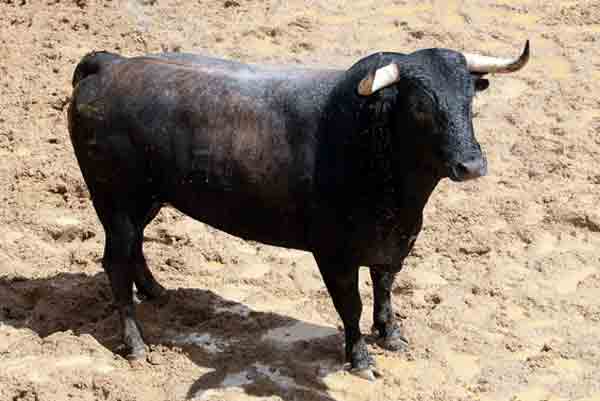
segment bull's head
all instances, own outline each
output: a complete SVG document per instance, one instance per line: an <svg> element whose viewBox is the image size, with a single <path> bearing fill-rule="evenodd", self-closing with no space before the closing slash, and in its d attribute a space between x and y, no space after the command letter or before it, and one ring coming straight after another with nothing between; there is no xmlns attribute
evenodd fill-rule
<svg viewBox="0 0 600 401"><path fill-rule="evenodd" d="M464 181L482 176L487 173L487 162L475 137L472 122L472 102L475 92L486 89L489 83L483 76L488 73L505 73L517 71L527 63L529 56L529 41L521 55L515 59L506 59L462 53L443 49L430 49L418 51L370 72L358 85L358 93L363 96L369 96L382 89L396 84L398 92L398 106L402 110L394 123L400 131L417 132L416 141L430 149L426 152L432 156L431 164L443 175L455 181Z"/></svg>

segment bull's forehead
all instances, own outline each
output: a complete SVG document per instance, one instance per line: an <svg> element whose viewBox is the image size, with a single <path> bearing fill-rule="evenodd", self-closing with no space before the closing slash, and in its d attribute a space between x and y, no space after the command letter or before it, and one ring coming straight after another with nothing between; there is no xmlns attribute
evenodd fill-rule
<svg viewBox="0 0 600 401"><path fill-rule="evenodd" d="M442 98L451 97L458 97L468 99L473 95L473 89L472 78L467 68L466 61L463 55L459 52L447 49L426 49L410 54L416 70L415 76L420 82L434 92L438 96Z"/></svg>

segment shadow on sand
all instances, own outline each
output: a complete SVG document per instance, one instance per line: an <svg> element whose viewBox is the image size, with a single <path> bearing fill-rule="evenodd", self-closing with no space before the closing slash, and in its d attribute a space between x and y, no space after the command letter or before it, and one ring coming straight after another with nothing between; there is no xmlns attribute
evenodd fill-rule
<svg viewBox="0 0 600 401"><path fill-rule="evenodd" d="M169 291L168 300L163 303L143 302L137 306L139 320L143 326L146 342L150 345L178 346L199 366L211 368L211 372L200 376L188 390L188 398L198 397L206 391L239 385L248 394L258 396L278 396L285 400L335 401L327 392L327 387L320 377L323 373L341 369L342 335L332 328L314 325L279 314L254 311L242 304L225 299L208 290L181 288ZM27 327L44 337L59 331L71 330L77 334L90 334L105 347L116 353L121 345L117 313L113 304L109 285L104 272L89 276L84 274L62 273L52 277L40 279L14 279L0 278L0 322L19 328ZM291 340L281 342L275 337L267 335L271 330L289 326L298 327L305 333L323 333L308 339L295 339L292 331Z"/></svg>

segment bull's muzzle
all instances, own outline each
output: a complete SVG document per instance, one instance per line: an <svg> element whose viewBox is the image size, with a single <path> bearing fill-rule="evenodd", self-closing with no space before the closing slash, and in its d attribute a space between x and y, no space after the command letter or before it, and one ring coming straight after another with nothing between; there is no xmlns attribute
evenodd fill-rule
<svg viewBox="0 0 600 401"><path fill-rule="evenodd" d="M485 157L479 157L463 162L459 162L450 168L450 173L449 178L454 181L465 181L481 177L487 175L487 162Z"/></svg>

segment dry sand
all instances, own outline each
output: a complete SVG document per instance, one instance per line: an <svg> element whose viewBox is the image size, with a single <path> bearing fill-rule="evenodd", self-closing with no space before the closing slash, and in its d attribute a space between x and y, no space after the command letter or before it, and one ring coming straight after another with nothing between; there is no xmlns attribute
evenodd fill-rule
<svg viewBox="0 0 600 401"><path fill-rule="evenodd" d="M355 1L161 0L0 0L0 345L0 400L236 400L521 400L600 400L600 5L599 1L505 1L495 0L410 2L402 0ZM360 57L379 50L406 52L425 47L442 47L507 56L517 55L527 37L532 41L532 61L518 74L491 77L491 88L477 97L475 126L489 159L490 176L460 185L443 181L427 206L425 228L394 287L394 303L412 348L399 354L369 346L385 376L371 384L343 370L340 323L310 254L245 242L188 219L172 209L164 209L147 230L145 249L151 268L172 295L167 305L139 304L139 314L151 350L147 360L133 367L119 355L118 321L100 261L104 235L92 207L68 139L65 117L72 70L87 51L105 49L131 55L167 50L194 52L252 62L348 67ZM360 278L365 309L362 324L367 333L371 324L371 291L367 273Z"/></svg>

